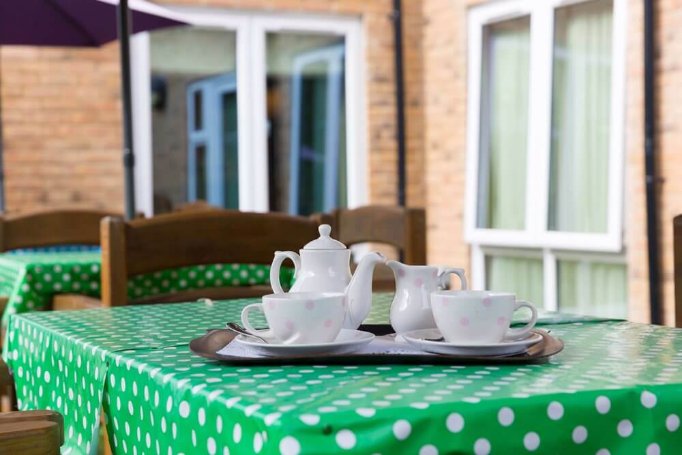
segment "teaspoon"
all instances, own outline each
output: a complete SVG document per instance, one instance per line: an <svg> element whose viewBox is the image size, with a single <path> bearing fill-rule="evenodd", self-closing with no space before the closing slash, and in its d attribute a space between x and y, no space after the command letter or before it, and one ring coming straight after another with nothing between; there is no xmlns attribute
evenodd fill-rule
<svg viewBox="0 0 682 455"><path fill-rule="evenodd" d="M246 329L237 323L233 322L226 323L226 328L229 330L242 335L258 339L266 343L269 341L264 338L247 331Z"/></svg>

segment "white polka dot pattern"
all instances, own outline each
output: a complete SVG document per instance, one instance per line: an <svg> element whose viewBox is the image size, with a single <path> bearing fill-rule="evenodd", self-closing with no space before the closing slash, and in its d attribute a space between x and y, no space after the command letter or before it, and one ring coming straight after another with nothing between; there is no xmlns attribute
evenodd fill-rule
<svg viewBox="0 0 682 455"><path fill-rule="evenodd" d="M187 348L187 341L220 322L236 318L248 299L241 301L116 308L108 311L37 313L12 318L5 355L14 369L21 409L53 408L65 416L65 451L76 453L95 441L99 409L104 406L111 443L118 453L260 453L309 454L324 446L337 453L387 453L398 446L405 453L433 454L459 452L474 453L615 453L625 444L638 453L671 453L680 436L681 392L674 384L682 383L682 339L671 329L617 322L552 324L551 331L565 340L567 349L547 364L511 366L343 365L235 367L223 365L194 356ZM377 297L371 320L385 320L390 297ZM631 354L635 349L645 357L646 363Z"/></svg>
<svg viewBox="0 0 682 455"><path fill-rule="evenodd" d="M581 444L585 442L586 440L588 435L587 430L584 426L580 425L582 426L577 426L573 431L572 436L573 442L577 444Z"/></svg>
<svg viewBox="0 0 682 455"><path fill-rule="evenodd" d="M9 299L2 321L2 326L6 327L9 315L47 308L53 295L60 293L74 293L97 297L100 293L100 268L101 256L99 250L70 250L46 252L25 252L21 254L0 254L0 295L7 295ZM128 297L132 300L189 289L203 289L212 287L252 285L269 283L269 266L249 264L217 264L184 267L131 277L128 283ZM281 280L284 284L293 280L293 274L291 268L285 267L281 269Z"/></svg>

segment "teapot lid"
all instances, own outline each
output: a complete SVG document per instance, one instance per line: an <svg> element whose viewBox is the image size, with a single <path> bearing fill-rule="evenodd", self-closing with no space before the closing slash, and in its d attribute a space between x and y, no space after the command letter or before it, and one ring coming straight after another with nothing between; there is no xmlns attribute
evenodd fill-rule
<svg viewBox="0 0 682 455"><path fill-rule="evenodd" d="M306 244L304 248L306 250L347 250L346 246L342 243L330 237L331 230L331 226L327 224L323 224L319 226L318 230L320 234L320 237Z"/></svg>

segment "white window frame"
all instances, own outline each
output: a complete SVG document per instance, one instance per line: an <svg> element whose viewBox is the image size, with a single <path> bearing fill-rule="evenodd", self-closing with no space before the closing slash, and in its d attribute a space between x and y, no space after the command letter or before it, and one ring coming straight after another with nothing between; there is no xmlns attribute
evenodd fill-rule
<svg viewBox="0 0 682 455"><path fill-rule="evenodd" d="M169 7L179 18L192 25L214 27L236 32L238 142L239 146L239 210L264 212L269 210L266 97L266 32L289 32L337 34L345 38L346 142L348 207L366 205L368 196L366 139L364 130L367 123L364 80L364 44L361 18L341 15L318 15L258 12L196 7ZM137 210L151 216L153 212L153 179L151 91L149 81L150 74L149 33L139 33L131 40L134 141L136 157L135 176Z"/></svg>
<svg viewBox="0 0 682 455"><path fill-rule="evenodd" d="M548 230L548 209L550 166L550 147L552 95L552 66L554 9L586 0L511 0L483 5L470 10L468 26L469 47L468 52L468 74L467 179L465 211L465 240L471 244L502 247L544 248L620 253L623 248L623 186L626 26L626 0L613 0L612 71L611 87L609 169L607 232L603 234L577 233L552 231ZM477 227L481 83L483 40L483 29L486 25L523 16L530 16L530 41L529 96L526 201L526 229L517 231L481 228Z"/></svg>
<svg viewBox="0 0 682 455"><path fill-rule="evenodd" d="M604 234L588 234L548 231L548 207L550 167L550 139L552 96L552 55L554 40L553 20L555 8L587 1L583 0L509 0L482 5L470 10L468 28L468 79L467 174L465 216L465 238L471 245L472 289L484 289L486 283L485 256L533 257L543 261L543 297L545 310L558 310L557 264L562 259L578 259L592 262L625 264L623 237L624 115L625 107L626 0L613 0L612 67L609 166L609 194L608 231ZM522 231L483 229L477 227L480 120L481 79L484 26L498 22L530 15L530 51L529 86L533 88L529 93L526 205L526 229Z"/></svg>

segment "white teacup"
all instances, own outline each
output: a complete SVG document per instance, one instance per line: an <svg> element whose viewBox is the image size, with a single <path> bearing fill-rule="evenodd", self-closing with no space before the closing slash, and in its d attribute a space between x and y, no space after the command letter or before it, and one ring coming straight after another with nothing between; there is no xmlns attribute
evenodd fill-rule
<svg viewBox="0 0 682 455"><path fill-rule="evenodd" d="M516 339L521 338L528 334L537 322L537 311L533 305L524 301L517 301L515 295L511 293L484 291L461 291L436 291L431 294L431 303L434 319L439 330L447 342L465 345L470 345L498 343L506 339ZM529 322L522 328L510 328L513 313L522 307L529 308L532 314Z"/></svg>
<svg viewBox="0 0 682 455"><path fill-rule="evenodd" d="M285 344L316 344L334 341L342 328L346 312L345 295L340 293L301 292L302 293L291 292L279 294L272 294L264 296L261 303L250 304L242 310L241 319L244 326L249 332L273 342ZM249 321L249 316L252 311L259 311L264 313L269 328L265 330L256 330Z"/></svg>

